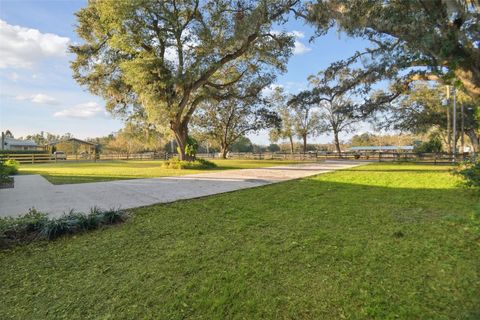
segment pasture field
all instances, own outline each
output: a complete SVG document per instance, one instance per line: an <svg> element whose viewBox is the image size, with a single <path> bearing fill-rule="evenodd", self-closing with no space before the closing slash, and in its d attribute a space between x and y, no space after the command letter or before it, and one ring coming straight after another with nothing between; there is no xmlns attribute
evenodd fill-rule
<svg viewBox="0 0 480 320"><path fill-rule="evenodd" d="M278 166L298 163L298 161L270 160L214 160L218 167L213 169L171 169L162 167L163 160L148 160L134 161L131 160L127 161L109 161L87 162L64 162L41 164L24 164L20 166L20 174L39 174L43 176L53 184L64 184L94 182L128 179L145 178L186 175L205 172L206 170L211 171L234 169L259 168L263 167Z"/></svg>
<svg viewBox="0 0 480 320"><path fill-rule="evenodd" d="M479 204L479 194L458 186L459 180L449 172L452 167L408 164L372 164L312 177L197 199L157 205L131 210L131 218L123 224L50 242L40 242L0 252L0 319L326 319L480 319L480 235L472 216ZM116 174L112 165L102 177L122 174L120 163ZM153 165L142 161L138 167ZM147 175L148 168L137 176ZM130 171L125 177L136 176Z"/></svg>

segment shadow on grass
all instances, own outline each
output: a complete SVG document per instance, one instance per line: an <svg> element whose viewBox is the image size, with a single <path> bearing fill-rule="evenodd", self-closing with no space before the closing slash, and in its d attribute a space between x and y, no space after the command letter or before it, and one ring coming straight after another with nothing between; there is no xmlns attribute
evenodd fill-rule
<svg viewBox="0 0 480 320"><path fill-rule="evenodd" d="M427 173L444 172L448 172L449 169L397 169L365 169L365 167L361 167L363 168L353 169L343 169L340 171L344 171L365 172L393 172L391 173L397 172L418 173ZM452 170L455 167L451 167Z"/></svg>
<svg viewBox="0 0 480 320"><path fill-rule="evenodd" d="M90 175L92 176L84 175L52 175L40 174L51 183L55 185L69 184L101 182L116 181L122 180L141 179L145 177L138 177L106 176Z"/></svg>

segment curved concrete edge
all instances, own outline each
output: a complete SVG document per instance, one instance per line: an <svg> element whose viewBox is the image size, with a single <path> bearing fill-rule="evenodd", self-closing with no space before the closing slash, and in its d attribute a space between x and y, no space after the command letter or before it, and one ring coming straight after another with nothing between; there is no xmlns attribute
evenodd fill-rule
<svg viewBox="0 0 480 320"><path fill-rule="evenodd" d="M121 208L128 209L156 204L201 197L254 187L311 176L336 170L349 168L365 164L364 162L326 161L328 162L251 169L229 170L180 176L125 180L63 185L54 185L40 175L23 175L15 176L15 189L0 189L0 217L24 215L32 207L53 217L57 217L72 210L88 213L93 206L106 209L111 208Z"/></svg>

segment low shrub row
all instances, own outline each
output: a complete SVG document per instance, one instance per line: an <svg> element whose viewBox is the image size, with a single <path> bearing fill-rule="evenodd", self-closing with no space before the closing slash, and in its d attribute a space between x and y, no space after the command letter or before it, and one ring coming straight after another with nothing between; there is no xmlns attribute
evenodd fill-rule
<svg viewBox="0 0 480 320"><path fill-rule="evenodd" d="M47 154L49 153L44 150L0 150L0 155L3 154Z"/></svg>
<svg viewBox="0 0 480 320"><path fill-rule="evenodd" d="M162 166L165 168L174 169L210 169L215 168L218 166L216 164L207 160L203 159L197 159L193 161L182 161L177 158L172 158L172 159L165 161Z"/></svg>
<svg viewBox="0 0 480 320"><path fill-rule="evenodd" d="M45 214L32 209L24 216L0 218L0 248L7 248L15 244L28 243L35 240L52 240L65 235L79 233L99 228L102 226L123 222L127 217L127 212L119 209L102 210L95 207L88 213L83 213L72 211L58 218L50 218Z"/></svg>

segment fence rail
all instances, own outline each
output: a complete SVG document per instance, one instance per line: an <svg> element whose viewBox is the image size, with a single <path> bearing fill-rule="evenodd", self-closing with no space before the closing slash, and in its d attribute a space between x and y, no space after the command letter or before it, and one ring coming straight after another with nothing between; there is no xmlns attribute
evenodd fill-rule
<svg viewBox="0 0 480 320"><path fill-rule="evenodd" d="M146 160L165 159L165 153L151 153L133 154L102 154L98 155L92 154L88 154L66 155L66 158L62 156L56 156L52 154L0 154L0 159L7 160L11 159L17 161L22 164L44 163L53 162L87 161L93 161L120 160Z"/></svg>
<svg viewBox="0 0 480 320"><path fill-rule="evenodd" d="M376 161L379 162L405 162L428 163L445 163L460 162L470 157L474 156L478 157L478 154L474 155L465 153L456 155L455 158L452 154L442 153L424 153L402 152L345 152L340 154L333 152L322 152L295 153L261 153L228 153L228 159L241 159L264 160L284 160L307 161L338 160ZM218 154L200 154L199 157L206 158L218 158Z"/></svg>
<svg viewBox="0 0 480 320"><path fill-rule="evenodd" d="M404 162L427 163L440 164L445 163L460 162L472 156L478 157L478 154L457 154L455 158L452 154L442 153L422 153L400 152L347 152L339 154L331 152L286 153L272 152L266 153L229 153L228 158L233 159L268 160L284 160L307 161L340 160L374 161L381 162ZM5 160L12 159L17 161L22 164L26 164L56 162L83 161L101 161L124 160L166 160L178 155L174 154L148 152L150 153L128 154L104 154L96 155L92 154L68 155L66 159L57 158L51 154L0 154L0 158ZM196 155L198 158L211 159L218 159L222 157L217 153L204 153Z"/></svg>
<svg viewBox="0 0 480 320"><path fill-rule="evenodd" d="M0 159L7 160L11 160L9 159L15 160L22 164L31 163L44 163L48 162L55 161L55 159L52 159L52 155L50 154L40 154L36 153L34 154L0 154Z"/></svg>

